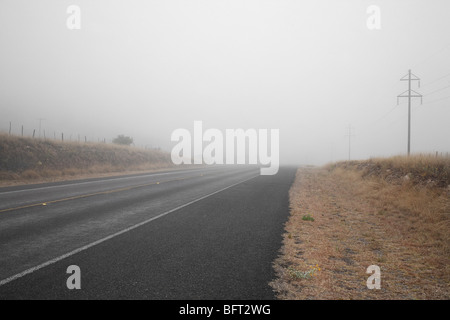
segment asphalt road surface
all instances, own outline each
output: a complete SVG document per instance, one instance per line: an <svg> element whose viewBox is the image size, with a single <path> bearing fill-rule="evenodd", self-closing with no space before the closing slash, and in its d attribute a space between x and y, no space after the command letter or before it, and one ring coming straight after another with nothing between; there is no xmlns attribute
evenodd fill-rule
<svg viewBox="0 0 450 320"><path fill-rule="evenodd" d="M275 299L274 293L268 284L274 277L272 264L281 246L283 229L289 213L288 192L295 176L295 168L281 168L275 176L260 176L258 167L208 167L129 176L16 187L0 188L0 299ZM66 283L71 274L67 273L67 268L73 264L80 268L81 289L68 289Z"/></svg>

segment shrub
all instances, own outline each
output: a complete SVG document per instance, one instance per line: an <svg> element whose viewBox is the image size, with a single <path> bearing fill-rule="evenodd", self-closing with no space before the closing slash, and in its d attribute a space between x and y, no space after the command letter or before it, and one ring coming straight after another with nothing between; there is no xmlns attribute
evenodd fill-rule
<svg viewBox="0 0 450 320"><path fill-rule="evenodd" d="M122 135L118 135L117 137L113 139L113 143L121 145L126 145L128 146L132 144L133 142L133 138L126 136Z"/></svg>

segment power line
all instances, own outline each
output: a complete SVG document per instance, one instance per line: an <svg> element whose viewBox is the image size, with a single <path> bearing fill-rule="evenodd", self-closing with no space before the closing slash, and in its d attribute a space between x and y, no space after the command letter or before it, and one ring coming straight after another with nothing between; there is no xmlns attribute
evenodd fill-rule
<svg viewBox="0 0 450 320"><path fill-rule="evenodd" d="M396 108L400 105L404 104L405 103L400 103L396 105L386 113L373 122L372 125L375 124L380 121L384 119L395 110L396 110Z"/></svg>
<svg viewBox="0 0 450 320"><path fill-rule="evenodd" d="M447 74L436 79L421 86L421 88L423 88L435 83L441 80L450 76L450 73Z"/></svg>
<svg viewBox="0 0 450 320"><path fill-rule="evenodd" d="M446 96L446 97L441 98L430 101L427 101L422 104L428 106L430 105L444 100L450 99L450 96ZM402 116L396 118L395 120L390 122L387 126L389 127L394 124L404 119L406 115L404 114L400 115ZM419 108L418 110L420 110Z"/></svg>
<svg viewBox="0 0 450 320"><path fill-rule="evenodd" d="M445 100L450 98L450 96L448 96L434 100L428 102L428 101L424 104L427 105L441 101Z"/></svg>
<svg viewBox="0 0 450 320"><path fill-rule="evenodd" d="M432 58L436 56L445 50L450 47L450 43L449 43L443 47L427 57L428 58L423 59L419 62L414 65L415 68L420 65L426 62Z"/></svg>
<svg viewBox="0 0 450 320"><path fill-rule="evenodd" d="M425 94L425 96L427 96L433 94L437 92L439 92L445 89L450 88L450 85L443 87L439 89L433 91Z"/></svg>
<svg viewBox="0 0 450 320"><path fill-rule="evenodd" d="M395 110L398 106L399 105L395 105L394 108L391 109L385 114L379 118L373 123L375 123L384 119L385 118Z"/></svg>

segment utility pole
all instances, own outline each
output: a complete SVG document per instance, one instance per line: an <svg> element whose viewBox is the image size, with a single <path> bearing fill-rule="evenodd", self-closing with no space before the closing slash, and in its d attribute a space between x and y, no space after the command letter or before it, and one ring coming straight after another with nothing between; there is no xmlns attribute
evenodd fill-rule
<svg viewBox="0 0 450 320"><path fill-rule="evenodd" d="M348 133L347 135L349 139L348 144L348 159L350 162L351 156L351 138L355 135L352 132L352 127L350 124L348 127Z"/></svg>
<svg viewBox="0 0 450 320"><path fill-rule="evenodd" d="M37 119L39 120L39 138L41 138L41 124L42 120L46 120L42 118Z"/></svg>
<svg viewBox="0 0 450 320"><path fill-rule="evenodd" d="M410 149L411 123L411 98L420 97L421 99L421 105L422 103L422 95L415 91L411 89L411 81L419 81L418 84L419 89L420 87L420 78L411 73L411 70L408 70L408 74L401 78L400 81L408 81L408 90L397 96L397 106L399 103L399 98L405 97L408 98L408 138L407 151L408 157L410 154Z"/></svg>

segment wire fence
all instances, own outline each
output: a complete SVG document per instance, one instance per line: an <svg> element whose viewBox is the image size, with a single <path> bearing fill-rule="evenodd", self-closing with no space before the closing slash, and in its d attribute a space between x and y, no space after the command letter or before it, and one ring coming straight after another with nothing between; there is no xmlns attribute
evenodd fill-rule
<svg viewBox="0 0 450 320"><path fill-rule="evenodd" d="M115 138L95 137L87 135L80 134L66 133L62 131L53 131L49 132L44 129L39 129L34 128L27 130L24 125L14 126L13 125L12 121L9 121L9 126L7 130L1 129L0 128L0 132L12 136L36 139L40 139L46 141L48 140L60 142L92 143L96 143L109 144L116 145L121 143L114 143ZM161 147L154 147L150 145L137 144L133 141L129 146L149 150L161 150Z"/></svg>

